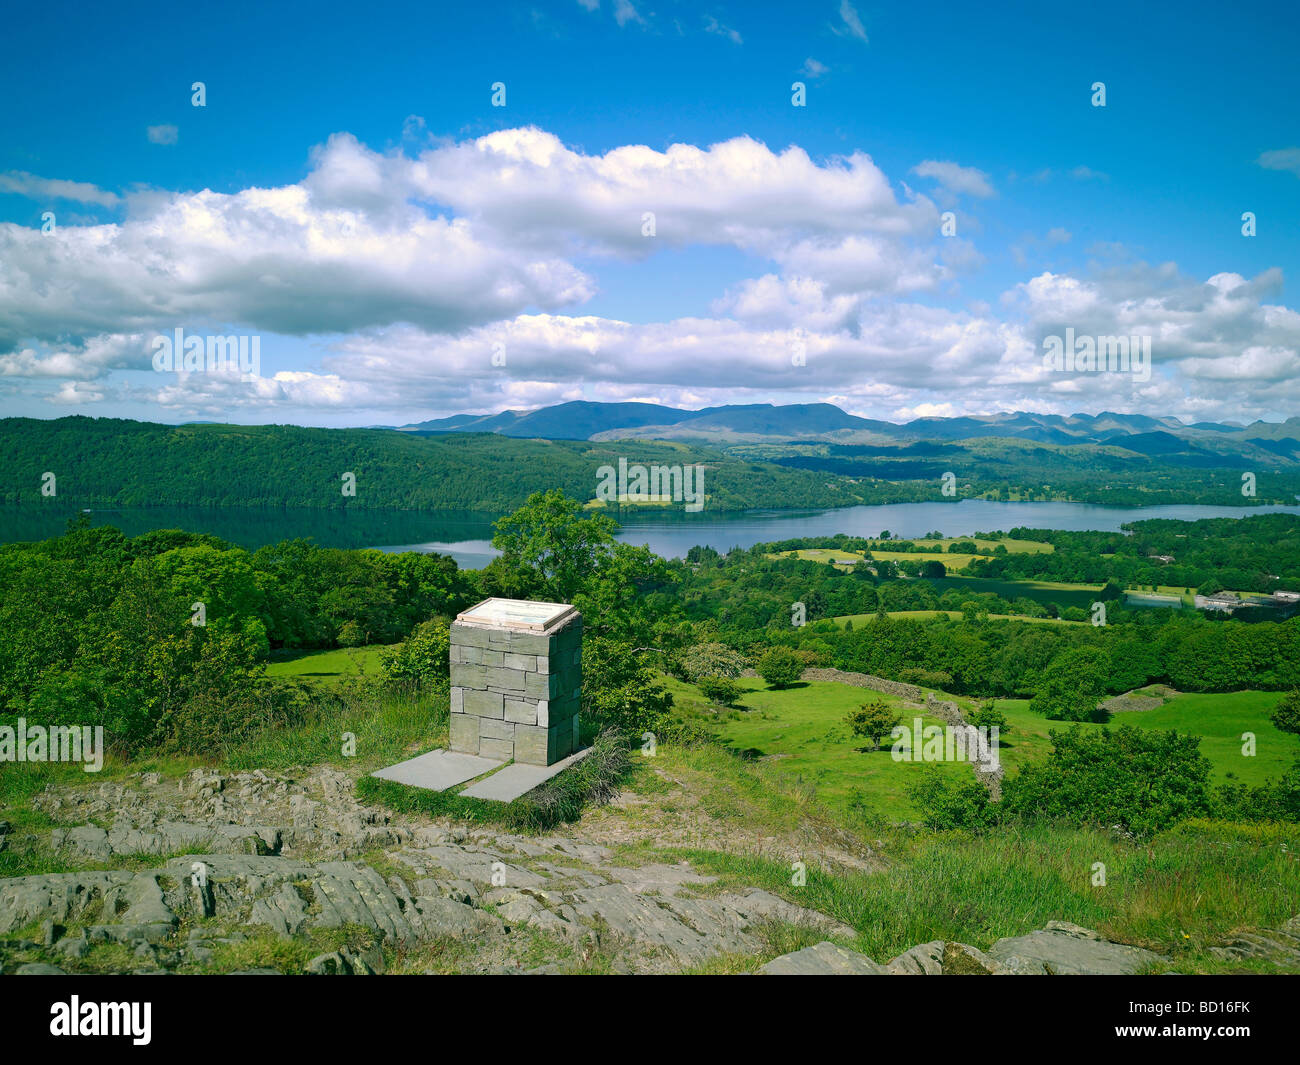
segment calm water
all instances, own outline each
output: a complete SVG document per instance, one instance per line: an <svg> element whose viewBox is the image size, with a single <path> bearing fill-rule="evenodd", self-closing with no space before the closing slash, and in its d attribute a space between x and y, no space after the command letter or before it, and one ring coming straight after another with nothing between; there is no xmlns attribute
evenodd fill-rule
<svg viewBox="0 0 1300 1065"><path fill-rule="evenodd" d="M1247 508L1185 505L1126 508L1070 503L1019 503L967 500L954 503L910 503L805 511L755 511L724 515L649 514L626 516L619 539L644 546L665 557L681 557L695 544L709 545L721 552L762 542L841 533L873 537L888 529L895 537L916 538L937 530L950 537L1023 527L1074 530L1118 531L1124 523L1151 518L1190 520L1207 517L1238 517L1270 510L1300 514L1300 507L1264 506ZM96 510L89 515L92 523L114 525L130 536L164 527L211 533L250 549L289 538L310 537L323 546L438 552L452 555L463 568L480 568L493 557L491 524L496 515L477 512L429 513L191 508L154 508L146 509ZM0 507L0 542L43 539L60 534L76 508L55 506Z"/></svg>

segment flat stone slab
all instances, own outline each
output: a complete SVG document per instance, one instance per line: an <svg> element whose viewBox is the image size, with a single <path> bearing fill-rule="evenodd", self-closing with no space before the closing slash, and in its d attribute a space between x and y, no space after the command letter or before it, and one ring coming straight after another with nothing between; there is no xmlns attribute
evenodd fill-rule
<svg viewBox="0 0 1300 1065"><path fill-rule="evenodd" d="M443 791L502 766L504 761L469 754L439 749L374 772L372 776L430 790Z"/></svg>
<svg viewBox="0 0 1300 1065"><path fill-rule="evenodd" d="M459 794L469 797L509 802L521 796L583 758L591 751L588 747L549 766L541 766L516 762L465 789Z"/></svg>
<svg viewBox="0 0 1300 1065"><path fill-rule="evenodd" d="M544 632L557 627L578 613L573 605L560 603L490 598L459 614L456 620L462 623L505 627L535 632Z"/></svg>

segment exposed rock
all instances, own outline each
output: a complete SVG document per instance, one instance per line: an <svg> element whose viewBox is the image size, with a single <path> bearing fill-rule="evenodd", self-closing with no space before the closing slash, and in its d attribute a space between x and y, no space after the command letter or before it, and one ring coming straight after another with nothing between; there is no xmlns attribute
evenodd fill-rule
<svg viewBox="0 0 1300 1065"><path fill-rule="evenodd" d="M1046 928L1023 936L1004 938L993 944L988 953L1009 975L1122 975L1135 973L1144 966L1159 960L1159 955L1138 947L1105 941L1094 931L1064 922L1052 921Z"/></svg>
<svg viewBox="0 0 1300 1065"><path fill-rule="evenodd" d="M757 972L767 975L887 975L890 970L866 956L830 942L823 942L816 945L778 957L762 966Z"/></svg>
<svg viewBox="0 0 1300 1065"><path fill-rule="evenodd" d="M944 974L945 945L944 941L932 941L912 948L890 961L886 967L891 974L908 975L940 975Z"/></svg>
<svg viewBox="0 0 1300 1065"><path fill-rule="evenodd" d="M52 965L41 963L28 963L19 966L15 971L15 975L66 975L64 970Z"/></svg>

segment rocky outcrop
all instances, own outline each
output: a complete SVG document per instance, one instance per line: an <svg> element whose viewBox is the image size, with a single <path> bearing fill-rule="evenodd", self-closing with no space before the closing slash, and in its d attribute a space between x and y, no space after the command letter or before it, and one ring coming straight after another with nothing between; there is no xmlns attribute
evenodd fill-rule
<svg viewBox="0 0 1300 1065"><path fill-rule="evenodd" d="M801 975L1117 975L1134 973L1160 956L1133 946L1105 941L1097 932L1068 923L1052 921L1043 929L1022 936L998 940L987 954L966 943L935 941L915 947L882 966L865 956L827 942L776 958L759 969L762 974Z"/></svg>
<svg viewBox="0 0 1300 1065"><path fill-rule="evenodd" d="M1144 966L1160 960L1160 956L1138 947L1106 941L1097 932L1066 922L1051 921L1044 929L1023 936L1000 939L987 952L999 965L1004 973L1014 975L1123 975L1135 973Z"/></svg>

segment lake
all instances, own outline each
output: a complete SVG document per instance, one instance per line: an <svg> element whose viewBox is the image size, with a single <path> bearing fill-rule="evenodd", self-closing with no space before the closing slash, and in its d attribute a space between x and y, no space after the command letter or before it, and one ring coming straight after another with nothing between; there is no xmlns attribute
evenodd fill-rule
<svg viewBox="0 0 1300 1065"><path fill-rule="evenodd" d="M1118 531L1124 523L1153 518L1188 520L1281 511L1300 514L1300 507L1274 505L1250 507L1167 505L1139 508L1051 502L1021 503L965 500L951 503L931 502L858 506L832 510L773 510L720 514L644 513L625 516L619 540L645 546L665 557L683 557L692 545L708 545L723 553L734 547L748 548L755 543L840 533L875 537L887 529L894 537L917 538L935 530L952 537L1022 527L1074 530ZM289 538L310 537L323 546L446 553L465 568L481 568L495 555L490 545L494 515L478 512L417 513L380 511L235 509L231 508L104 508L88 514L93 524L114 525L130 536L155 529L177 528L210 533L250 549ZM51 506L0 507L0 542L42 539L58 535L78 509L51 501Z"/></svg>

